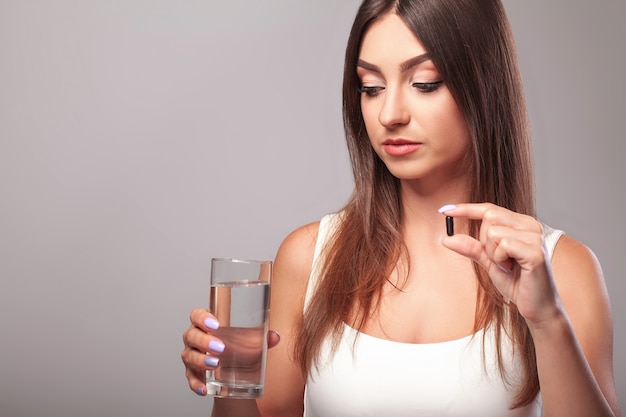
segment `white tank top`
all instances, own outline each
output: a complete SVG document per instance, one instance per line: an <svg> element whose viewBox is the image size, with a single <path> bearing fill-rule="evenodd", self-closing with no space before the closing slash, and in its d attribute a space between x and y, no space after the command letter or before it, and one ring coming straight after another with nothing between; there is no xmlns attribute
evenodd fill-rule
<svg viewBox="0 0 626 417"><path fill-rule="evenodd" d="M304 402L304 417L525 417L538 417L542 414L540 394L532 404L510 411L513 395L520 376L519 363L512 351L507 338L503 336L503 357L513 365L507 368L510 379L507 384L501 377L497 366L496 353L491 334L485 338L485 362L482 358L483 331L460 339L440 343L418 344L403 343L377 338L358 332L346 324L338 350L332 355L328 339L323 345L319 369L313 368L307 379ZM323 246L338 219L338 214L326 216L321 220L314 258L318 259ZM563 232L544 226L545 241L549 258ZM318 273L315 259L305 299L305 309L313 292Z"/></svg>

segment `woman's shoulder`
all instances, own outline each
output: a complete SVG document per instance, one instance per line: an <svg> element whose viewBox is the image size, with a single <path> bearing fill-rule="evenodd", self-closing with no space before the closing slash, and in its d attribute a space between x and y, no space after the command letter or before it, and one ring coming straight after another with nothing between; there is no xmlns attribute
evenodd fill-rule
<svg viewBox="0 0 626 417"><path fill-rule="evenodd" d="M316 221L301 226L290 232L284 239L280 246L278 253L279 255L283 252L288 252L290 256L294 256L298 259L308 254L308 252L314 250L321 221Z"/></svg>
<svg viewBox="0 0 626 417"><path fill-rule="evenodd" d="M282 275L289 275L291 280L295 279L304 283L308 283L308 279L311 274L314 261L320 250L323 243L327 237L335 227L340 215L336 213L326 215L318 221L312 222L304 225L297 228L287 235L281 244L275 259L274 272L278 272ZM288 274L282 274L283 270Z"/></svg>
<svg viewBox="0 0 626 417"><path fill-rule="evenodd" d="M589 325L593 326L594 321L598 327L598 319L604 317L610 317L610 302L601 266L594 252L587 246L574 238L564 234L556 245L551 264L558 291L563 304L575 327L585 327L581 324L590 321Z"/></svg>
<svg viewBox="0 0 626 417"><path fill-rule="evenodd" d="M563 234L555 244L552 260L552 264L556 272L565 272L571 276L592 277L601 275L601 270L599 262L593 251L586 245L573 237Z"/></svg>
<svg viewBox="0 0 626 417"><path fill-rule="evenodd" d="M558 241L554 250L554 254L552 260L552 265L557 281L568 280L568 285L604 285L602 270L599 261L595 254L588 246L576 239L567 235L563 235Z"/></svg>
<svg viewBox="0 0 626 417"><path fill-rule="evenodd" d="M544 231L544 240L552 265L557 269L569 272L579 270L583 276L589 276L601 274L600 266L597 258L592 250L582 242L568 235L563 230L555 229L542 223Z"/></svg>
<svg viewBox="0 0 626 417"><path fill-rule="evenodd" d="M292 231L285 237L280 246L277 253L274 264L274 275L281 275L289 278L290 281L308 281L312 266L314 257L316 244L321 221L316 221L301 226Z"/></svg>
<svg viewBox="0 0 626 417"><path fill-rule="evenodd" d="M340 213L332 213L326 215L317 221L306 224L297 228L287 235L283 241L279 249L278 254L287 253L290 257L294 257L293 261L297 263L303 262L310 266L309 258L312 261L318 241L318 238L329 233L335 226L340 217Z"/></svg>

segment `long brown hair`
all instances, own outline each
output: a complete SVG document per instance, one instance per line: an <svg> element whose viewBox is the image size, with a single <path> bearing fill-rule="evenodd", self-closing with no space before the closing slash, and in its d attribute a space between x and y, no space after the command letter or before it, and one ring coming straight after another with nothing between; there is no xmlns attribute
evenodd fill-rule
<svg viewBox="0 0 626 417"><path fill-rule="evenodd" d="M341 220L324 250L320 270L319 284L304 314L295 345L295 356L306 375L317 364L323 341L329 336L336 349L345 322L352 318L350 325L360 330L379 302L383 288L395 263L409 257L400 232L401 212L399 180L390 173L371 147L362 116L356 66L362 39L372 22L389 12L396 13L415 34L425 48L464 116L471 135L468 175L471 202L491 202L520 213L535 216L534 184L528 122L513 38L504 9L499 0L365 0L360 6L353 24L346 49L343 88L343 114L346 137L355 183L354 193L341 213ZM499 346L504 331L511 339L517 352L523 360L524 376L511 406L515 408L531 403L539 391L534 345L525 322L514 305L506 303L483 271L475 264L475 273L480 284L475 317L475 331L493 326L501 375L506 379L506 369ZM477 236L479 223L470 225L470 234Z"/></svg>

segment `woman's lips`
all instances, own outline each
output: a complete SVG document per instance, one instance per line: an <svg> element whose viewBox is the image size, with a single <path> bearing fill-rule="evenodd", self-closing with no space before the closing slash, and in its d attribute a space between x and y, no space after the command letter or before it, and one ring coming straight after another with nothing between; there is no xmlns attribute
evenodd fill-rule
<svg viewBox="0 0 626 417"><path fill-rule="evenodd" d="M422 147L422 143L416 142L411 141L403 139L387 139L383 144L383 148L388 155L395 156L400 156L408 154L416 151Z"/></svg>

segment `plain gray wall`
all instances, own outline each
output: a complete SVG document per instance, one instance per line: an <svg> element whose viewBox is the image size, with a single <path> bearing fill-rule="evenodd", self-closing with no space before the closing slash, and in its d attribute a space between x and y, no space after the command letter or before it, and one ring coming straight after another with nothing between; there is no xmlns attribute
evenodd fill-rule
<svg viewBox="0 0 626 417"><path fill-rule="evenodd" d="M187 387L180 353L191 307L206 305L210 256L273 258L281 239L291 230L339 208L350 195L352 181L342 133L340 99L343 50L358 1L316 0L217 1L139 0L93 1L0 0L0 413L3 417L72 416L208 416L212 399L196 397ZM615 315L615 370L620 401L626 402L626 296L624 268L626 225L620 209L625 206L626 60L626 9L624 0L577 2L566 0L506 0L506 6L516 34L535 141L539 213L544 220L590 245L603 264Z"/></svg>

